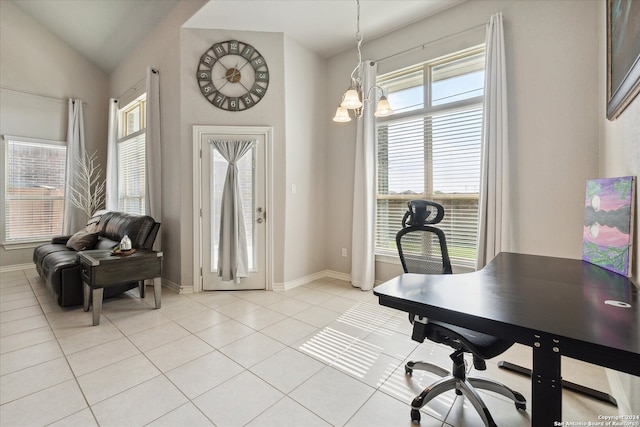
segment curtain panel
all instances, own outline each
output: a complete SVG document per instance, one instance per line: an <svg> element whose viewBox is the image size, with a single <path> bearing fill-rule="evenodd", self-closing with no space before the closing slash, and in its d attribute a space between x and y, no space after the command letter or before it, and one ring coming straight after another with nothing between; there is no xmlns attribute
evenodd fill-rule
<svg viewBox="0 0 640 427"><path fill-rule="evenodd" d="M78 172L80 167L79 161L83 160L86 151L85 142L83 111L83 100L70 98L68 102L68 121L67 142L66 165L65 187L64 198L63 234L69 235L81 229L85 226L88 219L82 210L74 206L71 202L71 187L75 176Z"/></svg>
<svg viewBox="0 0 640 427"><path fill-rule="evenodd" d="M227 141L213 140L209 143L217 150L228 163L222 195L221 206L217 272L223 281L232 281L238 282L240 278L248 277L248 252L240 183L237 178L238 174L237 162L253 147L255 141L251 140L241 141Z"/></svg>
<svg viewBox="0 0 640 427"><path fill-rule="evenodd" d="M108 132L107 139L107 156L106 179L106 210L118 211L118 156L117 149L118 127L118 117L119 103L117 99L111 98L109 102Z"/></svg>
<svg viewBox="0 0 640 427"><path fill-rule="evenodd" d="M146 113L145 168L146 172L145 183L146 187L145 198L145 213L153 218L158 222L162 222L161 178L162 180L161 167L162 158L161 153L160 98L159 71L153 68L148 66L146 78ZM161 236L159 232L154 244L154 250L160 250L161 246Z"/></svg>
<svg viewBox="0 0 640 427"><path fill-rule="evenodd" d="M509 191L508 145L507 79L505 57L503 19L501 12L491 16L487 28L485 45L485 80L483 138L483 148L481 161L482 167L479 207L477 269L482 268L500 252L510 250Z"/></svg>
<svg viewBox="0 0 640 427"><path fill-rule="evenodd" d="M377 155L374 111L376 107L375 103L365 102L363 106L363 113L357 122L353 207L352 230L352 253L351 282L353 286L366 290L372 290L375 280L375 226L376 204L376 167ZM374 61L366 61L362 63L363 69L363 84L362 90L365 97L370 89L375 86L377 65Z"/></svg>

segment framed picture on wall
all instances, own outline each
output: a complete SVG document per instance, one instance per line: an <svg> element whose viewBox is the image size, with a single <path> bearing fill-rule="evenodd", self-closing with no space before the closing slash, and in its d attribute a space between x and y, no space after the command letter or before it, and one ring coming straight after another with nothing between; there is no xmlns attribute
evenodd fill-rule
<svg viewBox="0 0 640 427"><path fill-rule="evenodd" d="M607 118L614 121L636 96L640 91L640 0L607 0Z"/></svg>

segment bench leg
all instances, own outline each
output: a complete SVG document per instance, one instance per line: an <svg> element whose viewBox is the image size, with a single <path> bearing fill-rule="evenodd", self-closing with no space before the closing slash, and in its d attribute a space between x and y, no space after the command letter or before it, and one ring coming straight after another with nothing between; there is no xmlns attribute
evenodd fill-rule
<svg viewBox="0 0 640 427"><path fill-rule="evenodd" d="M93 312L92 310L93 317L93 326L99 325L100 321L101 309L103 297L103 288L97 288L93 290L92 297Z"/></svg>
<svg viewBox="0 0 640 427"><path fill-rule="evenodd" d="M161 279L158 278L153 280L154 286L154 296L156 310L157 309L161 308Z"/></svg>

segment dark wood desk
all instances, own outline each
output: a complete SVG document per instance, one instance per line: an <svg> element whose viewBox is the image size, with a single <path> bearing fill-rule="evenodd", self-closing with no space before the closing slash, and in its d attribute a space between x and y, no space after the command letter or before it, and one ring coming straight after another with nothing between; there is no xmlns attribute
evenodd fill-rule
<svg viewBox="0 0 640 427"><path fill-rule="evenodd" d="M561 356L566 356L631 374L640 377L640 318L639 291L629 279L579 260L509 253L501 253L483 269L473 273L452 275L428 275L404 274L374 288L380 304L386 306L515 341L533 348L532 393L532 426L553 426L555 421L562 421Z"/></svg>

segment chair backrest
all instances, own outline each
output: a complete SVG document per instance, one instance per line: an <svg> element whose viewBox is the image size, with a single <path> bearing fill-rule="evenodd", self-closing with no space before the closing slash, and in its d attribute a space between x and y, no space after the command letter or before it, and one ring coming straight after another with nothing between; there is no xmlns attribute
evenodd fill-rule
<svg viewBox="0 0 640 427"><path fill-rule="evenodd" d="M408 202L408 210L403 219L403 228L397 233L396 238L397 247L404 272L408 273L431 274L452 274L452 269L445 238L444 232L440 229L431 225L440 222L444 216L444 208L435 202L419 200Z"/></svg>

